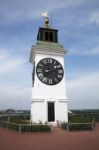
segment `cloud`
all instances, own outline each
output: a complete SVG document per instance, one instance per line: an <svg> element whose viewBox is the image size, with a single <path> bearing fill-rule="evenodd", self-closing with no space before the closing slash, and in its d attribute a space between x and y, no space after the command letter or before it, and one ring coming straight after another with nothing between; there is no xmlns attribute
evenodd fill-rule
<svg viewBox="0 0 99 150"><path fill-rule="evenodd" d="M6 49L2 49L1 47L0 52L0 109L14 108L15 109L30 109L31 97L31 88L28 86L31 86L30 80L29 80L31 77L31 71L29 71L29 66L27 66L27 65L24 58L20 56L20 55L13 52L13 53L9 51L8 53Z"/></svg>
<svg viewBox="0 0 99 150"><path fill-rule="evenodd" d="M24 64L25 61L24 58L18 57L12 55L11 57L10 54L9 54L5 51L0 51L0 74L3 74L11 72L19 68L20 65Z"/></svg>
<svg viewBox="0 0 99 150"><path fill-rule="evenodd" d="M12 23L21 22L23 21L32 19L33 21L33 17L34 19L37 15L38 11L35 10L38 10L39 5L39 2L38 5L37 3L38 7L35 6L35 1L29 0L28 1L26 0L27 1L21 0L22 1L18 0L13 0L15 1L11 0L10 1L6 0L3 0L5 1L1 1L0 4L1 4L0 9L0 13L1 23L4 24L6 22L11 24Z"/></svg>
<svg viewBox="0 0 99 150"><path fill-rule="evenodd" d="M69 101L69 109L92 109L92 108L94 109L99 107L99 72L97 72L95 73L86 75L86 76L81 77L77 79L77 78L73 80L69 80L67 83L67 93ZM31 99L31 93L32 95L31 87L23 87L8 85L0 85L0 109L14 108L15 109L30 109Z"/></svg>
<svg viewBox="0 0 99 150"><path fill-rule="evenodd" d="M3 51L0 51L0 62L4 60L4 58L5 60L7 56L6 55L5 50L1 50Z"/></svg>
<svg viewBox="0 0 99 150"><path fill-rule="evenodd" d="M95 55L99 55L99 45L98 47L94 47L90 52L90 54Z"/></svg>
<svg viewBox="0 0 99 150"><path fill-rule="evenodd" d="M31 97L31 89L28 87L22 87L22 88L14 86L10 86L6 85L7 86L0 86L0 109L14 108L15 109L30 109Z"/></svg>
<svg viewBox="0 0 99 150"><path fill-rule="evenodd" d="M70 50L68 52L69 55L80 55L80 56L98 56L99 55L99 46L96 47L96 46L92 48L87 48L87 47L84 47L84 50L81 50L78 45L78 48L77 47L76 48L70 48ZM78 50L77 49L78 49ZM87 49L87 50L86 49Z"/></svg>
<svg viewBox="0 0 99 150"><path fill-rule="evenodd" d="M81 5L87 2L89 0L82 0L84 1L78 0L76 0L74 4L74 0L60 0L62 1L58 0L53 0L55 1L52 0L48 1L44 0L43 1L46 5L47 9L51 12L52 11L58 10L63 8L72 7L76 7Z"/></svg>
<svg viewBox="0 0 99 150"><path fill-rule="evenodd" d="M14 0L7 1L9 0L4 0L0 2L0 15L1 13L0 18L1 18L0 23L5 24L7 21L7 25L9 23L13 23L20 22L28 20L28 21L31 20L38 19L36 18L40 17L40 13L43 11L47 10L52 14L53 12L53 15L55 11L58 11L63 8L71 7L75 7L83 4L87 2L89 0L82 0L84 1L78 0L76 0L74 4L74 1L72 0L53 0L55 1L51 0L50 1L44 0L25 0L25 1L23 0L19 1L21 0L16 0L12 1Z"/></svg>
<svg viewBox="0 0 99 150"><path fill-rule="evenodd" d="M93 73L85 76L81 78L76 79L68 81L68 89L67 87L68 91L69 105L69 107L74 109L74 108L78 109L81 108L85 109L84 108L88 109L93 108L93 109L95 108L99 108L99 72L95 73Z"/></svg>
<svg viewBox="0 0 99 150"><path fill-rule="evenodd" d="M27 60L29 57L29 52L28 50L33 40L30 40L36 31L36 27L31 28L30 26L32 26L30 21L33 22L36 18L35 24L38 22L41 12L48 10L50 16L51 13L55 19L55 23L60 29L61 37L64 42L64 47L67 47L69 49L68 54L75 55L84 56L99 56L99 42L98 29L99 19L99 12L96 7L98 0L95 0L91 3L90 0L76 0L74 3L74 0L24 0L4 0L0 2L0 26L1 32L0 36L1 42L1 46L6 48L4 49L0 48L0 102L0 106L8 107L23 107L30 103L29 99L31 95L30 93L31 89L27 88L31 83L31 76L32 66L25 64L24 58ZM98 106L98 96L99 98L98 91L99 87L98 85L99 73L86 76L83 72L81 67L82 74L84 74L83 78L79 78L75 75L75 79L68 81L68 93L70 101L70 105L73 107L89 107L94 107L94 108ZM89 68L93 62L98 64L95 58L97 57L91 57L93 60L88 61ZM86 67L84 62L83 67L86 72ZM74 70L72 68L72 79L74 74ZM81 60L78 65L82 65ZM23 86L25 88L19 88L19 86ZM31 37L28 36L31 35Z"/></svg>
<svg viewBox="0 0 99 150"><path fill-rule="evenodd" d="M99 25L99 11L94 11L90 13L89 22L89 23Z"/></svg>
<svg viewBox="0 0 99 150"><path fill-rule="evenodd" d="M76 18L76 21L78 21L78 25L82 28L83 27L94 27L99 25L99 10L97 10L97 6L94 6L95 2L93 5L93 7L89 5L89 8L91 8L84 11L86 12L82 11L79 11L79 12L78 16L77 14L78 18ZM74 14L73 17L75 18ZM78 9L77 10L78 12Z"/></svg>

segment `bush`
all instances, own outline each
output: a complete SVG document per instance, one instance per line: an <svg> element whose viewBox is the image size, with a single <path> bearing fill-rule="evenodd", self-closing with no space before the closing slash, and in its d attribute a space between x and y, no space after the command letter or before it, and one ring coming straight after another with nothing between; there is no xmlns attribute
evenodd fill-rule
<svg viewBox="0 0 99 150"><path fill-rule="evenodd" d="M21 133L22 132L51 132L51 128L48 124L47 126L47 121L45 125L44 126L40 120L38 124L30 124L30 116L28 115L23 116L25 115L16 115L10 116L6 115L8 116L1 116L0 119L0 126L7 128L12 129Z"/></svg>
<svg viewBox="0 0 99 150"><path fill-rule="evenodd" d="M85 124L87 123L80 123L82 124L78 123L63 123L62 126L63 129L70 131L79 131L92 130L92 124L91 123Z"/></svg>
<svg viewBox="0 0 99 150"><path fill-rule="evenodd" d="M21 128L21 132L51 132L51 127L47 125L31 125L25 126L24 124Z"/></svg>

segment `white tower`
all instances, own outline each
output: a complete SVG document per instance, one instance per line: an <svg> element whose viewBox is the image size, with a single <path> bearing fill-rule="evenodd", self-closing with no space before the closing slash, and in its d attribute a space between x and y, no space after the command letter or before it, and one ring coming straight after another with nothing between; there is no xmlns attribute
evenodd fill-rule
<svg viewBox="0 0 99 150"><path fill-rule="evenodd" d="M38 123L40 121L43 123L48 122L53 124L57 124L57 120L59 121L63 121L68 122L68 115L67 104L68 100L66 94L66 85L65 72L64 67L65 69L64 62L64 56L67 51L63 48L63 46L58 43L58 30L55 29L50 26L49 23L48 15L46 15L45 18L45 22L44 26L39 28L37 38L37 43L33 46L32 47L30 57L30 61L33 65L32 82L32 94L31 113L31 121L34 122Z"/></svg>

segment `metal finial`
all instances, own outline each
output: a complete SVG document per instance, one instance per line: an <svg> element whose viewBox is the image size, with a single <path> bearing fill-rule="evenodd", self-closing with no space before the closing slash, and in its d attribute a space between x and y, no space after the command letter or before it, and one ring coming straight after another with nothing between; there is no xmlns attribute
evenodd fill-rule
<svg viewBox="0 0 99 150"><path fill-rule="evenodd" d="M44 17L45 17L45 25L48 25L49 23L48 12L46 11L40 14Z"/></svg>

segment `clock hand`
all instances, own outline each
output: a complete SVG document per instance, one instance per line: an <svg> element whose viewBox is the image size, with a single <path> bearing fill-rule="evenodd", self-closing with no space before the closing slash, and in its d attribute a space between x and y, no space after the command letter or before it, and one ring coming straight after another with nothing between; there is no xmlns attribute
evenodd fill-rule
<svg viewBox="0 0 99 150"><path fill-rule="evenodd" d="M53 69L48 69L50 70L47 69L46 68L45 73L50 73L57 70L57 65L56 67L55 65Z"/></svg>
<svg viewBox="0 0 99 150"><path fill-rule="evenodd" d="M57 69L57 66L54 66L54 69Z"/></svg>
<svg viewBox="0 0 99 150"><path fill-rule="evenodd" d="M49 70L45 70L46 73L49 72L53 71L55 69L51 69Z"/></svg>
<svg viewBox="0 0 99 150"><path fill-rule="evenodd" d="M49 70L45 70L45 72L49 72Z"/></svg>

